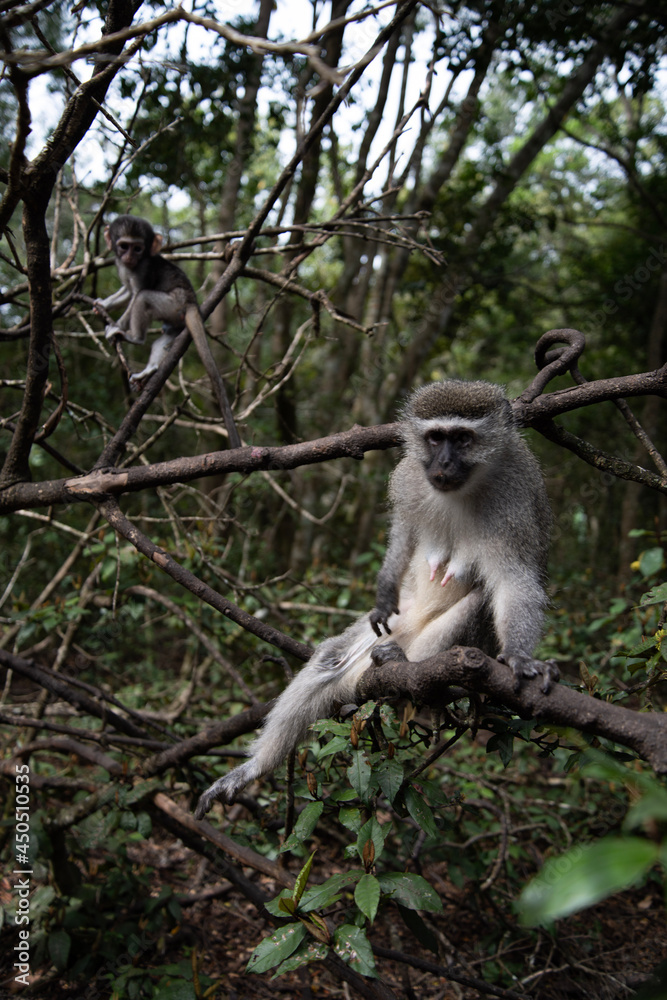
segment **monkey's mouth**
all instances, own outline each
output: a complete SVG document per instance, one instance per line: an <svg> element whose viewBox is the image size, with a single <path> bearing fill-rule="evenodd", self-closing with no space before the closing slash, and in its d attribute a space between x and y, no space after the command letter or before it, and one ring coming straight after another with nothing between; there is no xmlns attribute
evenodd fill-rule
<svg viewBox="0 0 667 1000"><path fill-rule="evenodd" d="M432 486L442 492L448 492L453 491L461 487L465 482L468 477L464 474L447 474L441 472L428 474L428 480Z"/></svg>

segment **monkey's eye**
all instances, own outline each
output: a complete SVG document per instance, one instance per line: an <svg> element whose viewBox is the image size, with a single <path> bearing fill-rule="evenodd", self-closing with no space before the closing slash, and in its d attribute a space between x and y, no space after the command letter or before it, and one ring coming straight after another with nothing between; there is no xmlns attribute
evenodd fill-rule
<svg viewBox="0 0 667 1000"><path fill-rule="evenodd" d="M471 444L474 440L474 436L472 432L463 430L456 435L456 443L460 446L465 447Z"/></svg>
<svg viewBox="0 0 667 1000"><path fill-rule="evenodd" d="M434 446L440 444L447 439L448 435L444 430L438 429L433 429L426 432L425 439L426 443Z"/></svg>
<svg viewBox="0 0 667 1000"><path fill-rule="evenodd" d="M123 240L122 239L117 241L117 248L123 253L128 252L126 251L134 250L139 253L143 251L143 243L136 242Z"/></svg>

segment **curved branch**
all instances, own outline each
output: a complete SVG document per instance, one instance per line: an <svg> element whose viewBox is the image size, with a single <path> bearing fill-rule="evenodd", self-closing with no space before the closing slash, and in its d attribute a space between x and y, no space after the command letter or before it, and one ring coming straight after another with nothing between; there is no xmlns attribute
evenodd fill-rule
<svg viewBox="0 0 667 1000"><path fill-rule="evenodd" d="M357 688L357 697L362 700L391 696L407 696L417 703L434 707L451 700L447 693L451 686L464 687L470 691L486 694L523 718L534 718L537 723L569 727L622 744L635 752L649 763L657 773L667 773L667 719L662 713L640 713L578 692L562 684L554 685L547 695L542 692L540 678L525 681L517 691L512 672L477 648L454 647L448 651L418 663L394 661L372 666L362 677Z"/></svg>
<svg viewBox="0 0 667 1000"><path fill-rule="evenodd" d="M550 330L541 337L535 349L536 364L541 370L527 389L512 402L515 418L520 426L535 426L540 422L581 407L604 401L611 401L630 396L654 395L667 399L667 364L654 371L591 382L585 381L573 387L552 392L546 396L540 395L550 380L570 370L576 382L582 379L577 367L577 362L585 347L585 337L580 331L569 328ZM551 346L558 343L566 345L552 351L546 350Z"/></svg>
<svg viewBox="0 0 667 1000"><path fill-rule="evenodd" d="M623 398L627 395L655 395L667 397L667 365L653 372L591 383L580 372L577 363L585 348L585 336L575 328L551 329L541 337L535 349L535 361L540 371L531 384L512 404L516 420L522 426L531 426L550 440L570 450L579 457L599 470L609 472L616 477L635 482L667 494L667 465ZM657 474L599 449L554 423L551 415L604 400L614 402L635 435L644 446L658 470ZM554 392L545 397L540 395L550 380L569 371L576 384L574 388Z"/></svg>

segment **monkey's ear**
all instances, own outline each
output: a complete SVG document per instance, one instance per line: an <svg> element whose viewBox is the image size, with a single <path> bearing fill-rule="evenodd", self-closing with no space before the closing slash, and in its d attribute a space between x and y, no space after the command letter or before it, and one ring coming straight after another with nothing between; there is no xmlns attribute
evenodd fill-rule
<svg viewBox="0 0 667 1000"><path fill-rule="evenodd" d="M151 256L155 255L159 253L162 245L163 239L162 235L158 234L155 234L150 250L150 254Z"/></svg>
<svg viewBox="0 0 667 1000"><path fill-rule="evenodd" d="M110 227L111 226L107 225L104 230L104 238L108 249L113 249L110 231Z"/></svg>

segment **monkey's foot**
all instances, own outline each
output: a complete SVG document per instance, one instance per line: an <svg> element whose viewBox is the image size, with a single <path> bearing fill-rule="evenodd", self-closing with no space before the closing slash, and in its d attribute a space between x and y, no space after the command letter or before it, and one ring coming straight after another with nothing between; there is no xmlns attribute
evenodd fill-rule
<svg viewBox="0 0 667 1000"><path fill-rule="evenodd" d="M505 655L501 653L497 656L497 660L509 666L515 676L515 689L519 688L523 680L542 675L543 680L541 686L543 693L548 694L553 684L559 681L559 670L555 660L542 661L523 654Z"/></svg>
<svg viewBox="0 0 667 1000"><path fill-rule="evenodd" d="M105 335L106 339L112 339L115 337L119 337L122 339L126 339L126 335L124 331L118 326L113 324L108 324L105 328Z"/></svg>
<svg viewBox="0 0 667 1000"><path fill-rule="evenodd" d="M224 805L231 805L236 797L257 774L252 761L247 762L233 769L230 773L214 782L200 797L194 813L195 819L202 820L212 807L215 801L219 801Z"/></svg>
<svg viewBox="0 0 667 1000"><path fill-rule="evenodd" d="M395 661L407 662L407 658L401 647L395 641L391 641L377 646L371 649L371 657L372 661L375 666L381 666L388 662Z"/></svg>
<svg viewBox="0 0 667 1000"><path fill-rule="evenodd" d="M131 388L135 391L138 392L142 390L146 382L157 370L157 366L148 366L140 372L132 374L129 380Z"/></svg>

